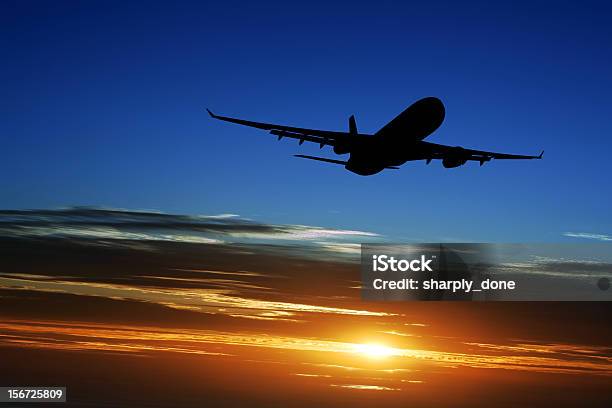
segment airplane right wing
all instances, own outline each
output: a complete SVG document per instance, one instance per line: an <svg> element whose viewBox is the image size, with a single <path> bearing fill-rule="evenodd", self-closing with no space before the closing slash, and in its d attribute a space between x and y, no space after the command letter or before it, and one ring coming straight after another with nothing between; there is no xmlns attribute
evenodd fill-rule
<svg viewBox="0 0 612 408"><path fill-rule="evenodd" d="M270 131L268 132L277 136L279 140L285 137L298 139L300 145L305 141L311 142L319 144L321 148L326 145L335 146L340 143L349 141L353 142L358 138L367 136L352 133L312 129L303 128L267 123L257 122L217 115L206 109L209 114L212 118L237 124Z"/></svg>
<svg viewBox="0 0 612 408"><path fill-rule="evenodd" d="M478 161L482 164L493 159L501 160L504 159L542 159L544 151L543 151L538 155L522 155L501 153L464 148L457 146L456 147L437 144L429 142L421 142L422 145L430 149L432 159L441 159L450 154L459 156L468 160Z"/></svg>

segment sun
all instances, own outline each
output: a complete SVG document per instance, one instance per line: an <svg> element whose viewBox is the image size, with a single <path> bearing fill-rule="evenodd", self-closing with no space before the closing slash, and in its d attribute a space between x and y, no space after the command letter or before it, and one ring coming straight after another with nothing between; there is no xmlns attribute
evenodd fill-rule
<svg viewBox="0 0 612 408"><path fill-rule="evenodd" d="M354 348L354 352L364 355L371 358L383 358L391 356L395 354L395 350L393 348L380 344L371 343L367 344L355 344Z"/></svg>

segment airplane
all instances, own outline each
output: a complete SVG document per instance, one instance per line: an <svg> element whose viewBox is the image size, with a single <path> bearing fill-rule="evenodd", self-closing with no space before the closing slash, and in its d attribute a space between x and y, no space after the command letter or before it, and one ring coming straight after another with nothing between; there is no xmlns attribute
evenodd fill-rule
<svg viewBox="0 0 612 408"><path fill-rule="evenodd" d="M441 100L435 97L426 97L415 102L374 134L359 133L354 115L350 116L348 123L348 132L310 129L251 121L217 115L206 109L212 118L233 123L265 130L280 140L284 137L298 139L301 146L305 141L316 143L322 148L327 145L333 146L333 152L339 155L349 154L348 160L340 160L299 154L295 157L342 165L351 172L364 176L376 174L386 169L397 169L408 161L425 160L427 165L433 160L442 160L442 165L446 168L453 168L461 166L471 160L480 162L480 166L492 159L542 159L544 151L537 156L507 154L469 149L458 146L450 146L423 141L442 124L445 116L445 109Z"/></svg>

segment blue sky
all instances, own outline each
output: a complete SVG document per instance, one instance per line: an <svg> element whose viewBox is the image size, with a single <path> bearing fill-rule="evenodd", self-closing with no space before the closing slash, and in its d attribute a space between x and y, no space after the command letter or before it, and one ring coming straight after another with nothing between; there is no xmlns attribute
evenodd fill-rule
<svg viewBox="0 0 612 408"><path fill-rule="evenodd" d="M610 6L600 3L527 2L523 4L377 2L367 6L349 3L307 2L302 4L217 2L210 4L134 2L18 2L3 2L0 23L2 54L0 128L3 155L0 167L0 207L7 209L47 208L86 205L198 214L233 213L267 222L316 225L378 232L396 240L441 241L565 241L564 232L607 234L612 232L610 173L610 98L612 83ZM445 123L428 141L519 154L536 154L546 149L544 161L474 163L455 169L443 169L440 163L414 162L372 177L360 177L335 166L293 158L294 153L321 155L318 146L288 141L278 142L265 132L210 120L203 107L221 114L306 127L343 130L350 115L355 113L360 131L374 132L416 99L432 95L443 99L447 112ZM332 157L328 146L322 154Z"/></svg>

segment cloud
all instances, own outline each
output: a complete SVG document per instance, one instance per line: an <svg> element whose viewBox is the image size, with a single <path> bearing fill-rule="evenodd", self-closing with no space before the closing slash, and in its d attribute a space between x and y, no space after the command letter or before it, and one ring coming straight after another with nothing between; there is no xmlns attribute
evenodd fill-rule
<svg viewBox="0 0 612 408"><path fill-rule="evenodd" d="M163 276L151 276L141 277L158 285L165 284L169 286L152 286L98 282L66 280L30 274L9 274L0 276L0 288L11 288L15 290L70 294L74 296L89 296L145 302L162 305L171 308L211 314L218 314L236 317L282 320L307 313L358 316L393 316L393 313L374 311L357 308L348 308L302 303L298 302L260 299L253 296L253 291L266 291L270 288L240 280L209 278L192 279ZM178 283L195 284L196 287L176 287Z"/></svg>
<svg viewBox="0 0 612 408"><path fill-rule="evenodd" d="M612 241L612 236L604 234L600 234L583 232L566 232L562 234L567 237L579 238L596 240L603 241Z"/></svg>
<svg viewBox="0 0 612 408"><path fill-rule="evenodd" d="M380 238L380 234L364 231L339 229L317 226L282 224L269 224L243 218L235 214L203 215L186 215L147 211L131 211L123 209L73 207L53 210L8 210L0 211L0 236L30 238L37 237L99 240L112 241L163 241L204 244L279 243L298 243L319 247L330 252L347 253L347 248L363 240ZM320 240L325 240L325 244L319 245Z"/></svg>
<svg viewBox="0 0 612 408"><path fill-rule="evenodd" d="M350 254L355 255L359 255L361 252L361 245L354 243L345 243L323 242L319 242L322 248L326 249L333 252L340 253Z"/></svg>
<svg viewBox="0 0 612 408"><path fill-rule="evenodd" d="M343 388L363 390L374 391L400 391L400 389L377 385L355 384L330 384L331 387L339 387Z"/></svg>
<svg viewBox="0 0 612 408"><path fill-rule="evenodd" d="M297 353L306 352L343 354L351 356L351 360L369 357L362 351L368 349L364 344L337 340L259 333L233 332L210 330L157 327L142 327L74 322L27 321L23 320L1 320L0 331L5 334L0 338L0 345L8 345L35 348L53 348L63 350L98 351L116 351L146 353L155 352L169 352L211 355L221 357L245 353L245 348L271 349ZM386 347L387 357L400 361L414 362L419 361L441 366L447 366L494 369L548 373L612 375L610 348L576 344L513 344L463 343L474 348L463 352L395 347ZM325 364L326 368L352 369L339 364ZM333 370L327 370L326 378L332 378Z"/></svg>
<svg viewBox="0 0 612 408"><path fill-rule="evenodd" d="M543 275L555 277L575 279L584 279L588 280L598 276L608 276L612 268L612 264L608 262L586 259L558 258L536 256L532 259L521 262L509 262L501 263L492 267L491 270L500 273L515 273L528 274L533 276L538 275Z"/></svg>

